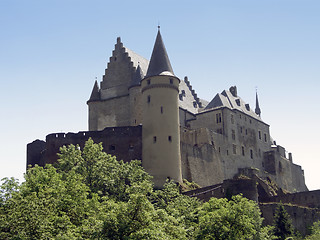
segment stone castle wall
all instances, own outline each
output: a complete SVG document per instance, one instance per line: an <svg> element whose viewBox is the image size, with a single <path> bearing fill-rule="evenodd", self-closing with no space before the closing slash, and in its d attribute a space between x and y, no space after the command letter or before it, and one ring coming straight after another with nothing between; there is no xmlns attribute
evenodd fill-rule
<svg viewBox="0 0 320 240"><path fill-rule="evenodd" d="M181 128L181 150L182 172L183 177L189 181L193 181L202 186L207 186L215 184L220 183L224 180L224 176L223 171L221 160L217 151L214 145L211 133L208 129L189 130Z"/></svg>
<svg viewBox="0 0 320 240"><path fill-rule="evenodd" d="M27 145L27 165L33 165L37 164L43 166L48 163L55 163L58 158L57 154L62 146L71 144L78 145L82 148L88 139L92 138L94 142L99 143L101 142L104 150L106 152L117 157L118 160L122 160L126 162L137 159L142 160L142 126L128 127L121 127L107 128L102 131L94 131L74 133L56 133L47 135L45 142L37 140Z"/></svg>
<svg viewBox="0 0 320 240"><path fill-rule="evenodd" d="M292 221L292 223L295 229L296 229L304 236L310 233L310 228L314 222L319 221L320 219L320 213L319 209L308 208L306 207L283 204ZM262 216L264 219L263 225L272 225L275 213L278 206L278 203L260 203L259 206L262 213Z"/></svg>

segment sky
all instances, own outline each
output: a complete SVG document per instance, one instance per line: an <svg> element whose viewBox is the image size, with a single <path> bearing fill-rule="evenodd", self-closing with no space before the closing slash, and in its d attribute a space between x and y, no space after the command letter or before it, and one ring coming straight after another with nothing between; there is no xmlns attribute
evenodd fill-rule
<svg viewBox="0 0 320 240"><path fill-rule="evenodd" d="M159 23L161 27L161 33L175 74L182 79L187 76L199 97L210 101L217 93L236 85L238 90L238 95L253 108L255 104L255 92L258 91L262 119L269 124L272 137L289 152L293 153L293 162L302 166L309 191L320 189L320 158L318 152L320 148L320 108L318 103L320 87L320 0L243 0L155 1L57 0L0 0L0 131L0 178L15 177L22 181L26 166L26 145L37 139L45 140L46 134L58 132L75 132L88 130L88 117L86 101L89 99L95 79L101 80L115 44L116 38L120 37L125 46L148 59L150 58Z"/></svg>

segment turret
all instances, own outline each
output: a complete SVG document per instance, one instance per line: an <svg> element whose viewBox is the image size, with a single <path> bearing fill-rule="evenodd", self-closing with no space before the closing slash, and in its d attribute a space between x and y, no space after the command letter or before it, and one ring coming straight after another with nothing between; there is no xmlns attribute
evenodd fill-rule
<svg viewBox="0 0 320 240"><path fill-rule="evenodd" d="M261 110L259 106L258 95L256 91L256 105L255 112L260 118L261 114Z"/></svg>
<svg viewBox="0 0 320 240"><path fill-rule="evenodd" d="M90 98L87 102L88 106L88 120L89 130L92 131L97 130L98 128L98 115L96 109L96 107L97 103L101 101L101 97L100 90L97 80L96 79L91 93Z"/></svg>
<svg viewBox="0 0 320 240"><path fill-rule="evenodd" d="M139 64L134 75L133 76L132 80L128 89L129 90L129 94L130 114L130 125L132 126L136 126L142 123L142 119L141 98L141 80L142 80L144 76L141 68Z"/></svg>
<svg viewBox="0 0 320 240"><path fill-rule="evenodd" d="M143 141L142 160L142 164L148 173L152 175L156 187L162 187L167 178L180 182L182 181L181 167L180 148L179 107L178 102L179 86L180 80L174 75L159 29L156 39L148 69L147 74L141 82L143 116L142 137Z"/></svg>

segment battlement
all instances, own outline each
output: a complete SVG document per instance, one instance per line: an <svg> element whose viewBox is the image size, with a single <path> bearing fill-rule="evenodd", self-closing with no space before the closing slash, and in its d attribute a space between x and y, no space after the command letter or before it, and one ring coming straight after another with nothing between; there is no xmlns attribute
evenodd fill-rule
<svg viewBox="0 0 320 240"><path fill-rule="evenodd" d="M58 158L57 154L62 146L71 144L78 145L82 148L88 139L92 138L94 142L98 143L102 142L103 149L106 152L116 156L120 160L127 162L133 159L142 159L142 144L141 140L142 132L142 125L131 127L110 127L100 131L81 131L77 133L53 133L46 136L46 141L35 141L27 145L27 165L33 165L37 164L43 166L48 163L52 163L56 162Z"/></svg>

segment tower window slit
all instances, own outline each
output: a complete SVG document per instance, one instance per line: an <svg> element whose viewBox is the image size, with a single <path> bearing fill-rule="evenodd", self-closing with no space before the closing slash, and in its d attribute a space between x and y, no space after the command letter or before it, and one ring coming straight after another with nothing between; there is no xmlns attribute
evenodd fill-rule
<svg viewBox="0 0 320 240"><path fill-rule="evenodd" d="M149 94L147 97L147 101L149 104L151 100L151 96Z"/></svg>
<svg viewBox="0 0 320 240"><path fill-rule="evenodd" d="M163 114L163 107L161 105L160 111L161 109L161 114Z"/></svg>
<svg viewBox="0 0 320 240"><path fill-rule="evenodd" d="M157 137L155 135L153 138L153 143L156 143L157 139Z"/></svg>
<svg viewBox="0 0 320 240"><path fill-rule="evenodd" d="M172 142L172 136L168 136L168 141L171 142Z"/></svg>

